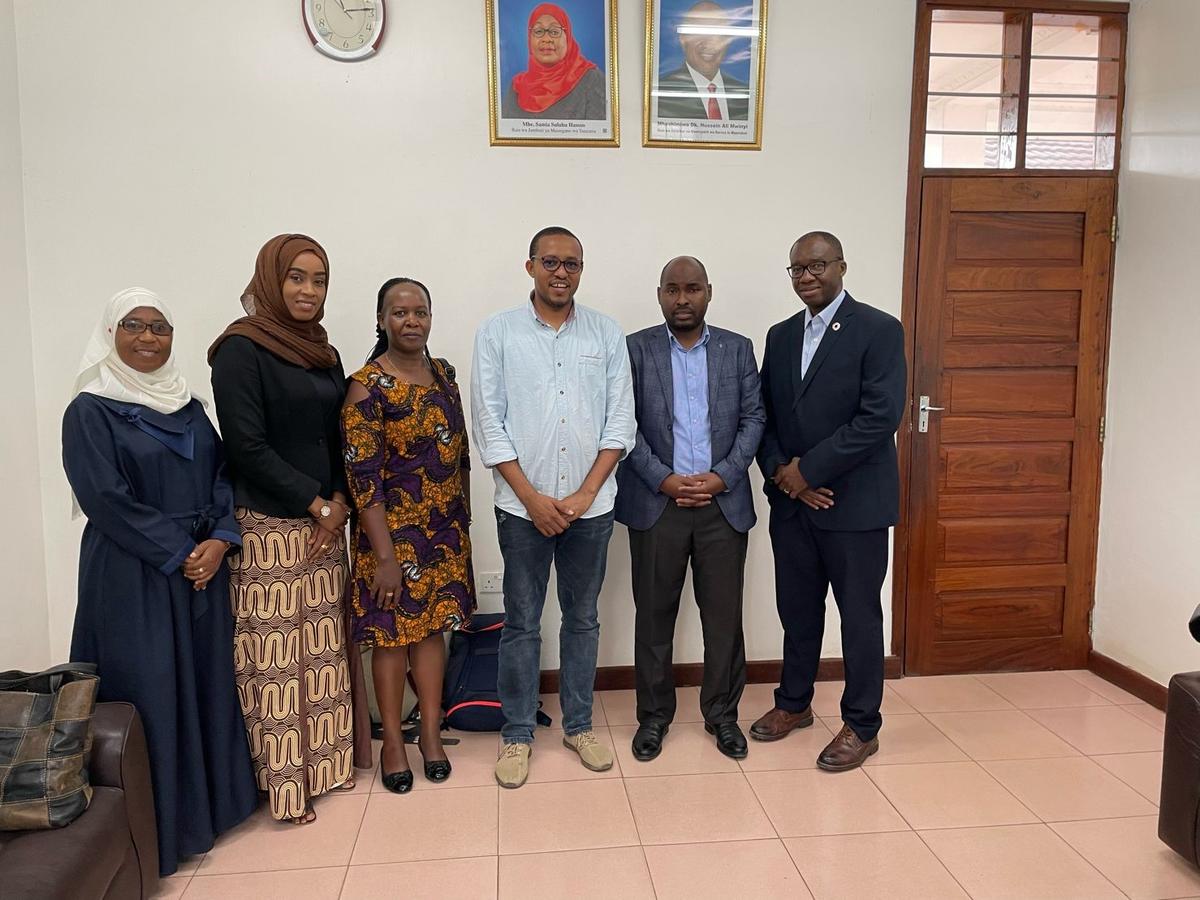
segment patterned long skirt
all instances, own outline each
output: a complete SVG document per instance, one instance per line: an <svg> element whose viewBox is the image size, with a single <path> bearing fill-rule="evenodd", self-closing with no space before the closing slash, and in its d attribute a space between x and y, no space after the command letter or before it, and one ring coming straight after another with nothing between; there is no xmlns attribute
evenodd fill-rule
<svg viewBox="0 0 1200 900"><path fill-rule="evenodd" d="M342 599L346 571L344 539L324 553L306 560L304 551L314 525L310 519L280 519L239 507L235 512L243 531L243 547L230 561L230 589L235 621L235 672L242 714L245 720L259 790L267 792L272 816L277 819L300 817L311 798L322 794L352 777L353 721Z"/></svg>

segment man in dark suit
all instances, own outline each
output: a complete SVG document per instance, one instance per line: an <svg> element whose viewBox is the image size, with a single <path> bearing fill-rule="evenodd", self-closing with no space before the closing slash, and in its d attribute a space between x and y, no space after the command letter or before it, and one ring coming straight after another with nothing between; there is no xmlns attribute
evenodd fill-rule
<svg viewBox="0 0 1200 900"><path fill-rule="evenodd" d="M742 594L748 532L756 521L748 475L765 423L758 372L750 339L704 323L712 292L704 265L690 256L671 260L661 273L658 297L666 323L628 336L638 427L635 448L619 467L615 518L629 529L636 611L635 647L638 729L631 743L634 756L643 762L657 757L677 706L672 668L674 630L689 559L704 638L704 672L700 703L707 729L723 754L738 759L747 756L747 740L737 724L737 709L746 678L742 615Z"/></svg>
<svg viewBox="0 0 1200 900"><path fill-rule="evenodd" d="M774 741L813 722L811 703L823 636L826 595L831 584L840 613L845 679L841 708L844 727L818 757L818 767L834 772L858 767L877 750L884 676L881 589L888 566L888 528L898 521L899 480L894 436L904 410L906 381L903 327L894 317L854 299L842 288L846 264L839 239L823 231L802 236L791 248L788 272L805 309L769 330L762 373L767 425L758 457L771 510L770 531L775 560L777 605L785 634L783 670L773 709L752 725L752 738Z"/></svg>
<svg viewBox="0 0 1200 900"><path fill-rule="evenodd" d="M657 114L659 118L674 118L747 121L749 108L749 85L720 69L731 42L730 36L722 31L730 29L730 20L723 7L711 0L704 0L694 5L687 13L678 28L678 37L685 59L684 65L660 78L657 89Z"/></svg>

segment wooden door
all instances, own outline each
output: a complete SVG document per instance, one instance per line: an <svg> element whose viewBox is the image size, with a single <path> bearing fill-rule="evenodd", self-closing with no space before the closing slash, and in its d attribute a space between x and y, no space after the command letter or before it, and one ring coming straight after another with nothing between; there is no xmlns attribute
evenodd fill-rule
<svg viewBox="0 0 1200 900"><path fill-rule="evenodd" d="M923 179L913 382L905 666L910 674L1084 667L1088 652L1098 514L1100 450L1112 250L1113 178L999 177L928 177ZM928 429L920 431L919 397L929 398Z"/></svg>

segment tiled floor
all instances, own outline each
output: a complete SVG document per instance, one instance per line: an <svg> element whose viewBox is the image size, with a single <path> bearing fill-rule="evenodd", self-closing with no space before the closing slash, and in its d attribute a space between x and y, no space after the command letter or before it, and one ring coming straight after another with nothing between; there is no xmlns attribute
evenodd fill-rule
<svg viewBox="0 0 1200 900"><path fill-rule="evenodd" d="M833 776L815 768L815 755L838 728L838 683L818 685L815 726L774 744L751 743L749 758L739 764L719 754L700 723L697 688L680 688L678 714L658 761L639 764L628 751L635 724L632 692L599 693L595 718L598 736L615 747L617 763L609 773L588 773L561 744L561 731L538 730L529 783L517 791L500 790L491 777L499 739L494 735L467 735L448 751L456 767L450 784L434 787L418 776L414 792L401 798L384 791L377 775L362 773L357 791L317 801L318 822L305 828L275 824L263 812L220 840L212 851L163 882L159 897L448 898L819 898L1177 898L1200 897L1200 878L1156 839L1163 714L1087 672L909 678L887 684L880 752L861 770ZM771 704L769 686L751 685L741 707L744 728ZM546 709L558 723L557 697L547 697Z"/></svg>

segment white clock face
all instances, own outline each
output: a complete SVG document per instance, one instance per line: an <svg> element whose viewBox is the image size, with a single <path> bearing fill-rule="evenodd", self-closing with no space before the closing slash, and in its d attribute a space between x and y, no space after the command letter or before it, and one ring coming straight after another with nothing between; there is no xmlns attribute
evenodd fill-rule
<svg viewBox="0 0 1200 900"><path fill-rule="evenodd" d="M346 60L362 59L374 53L382 35L384 24L384 0L302 0L305 24L316 48L333 59Z"/></svg>

